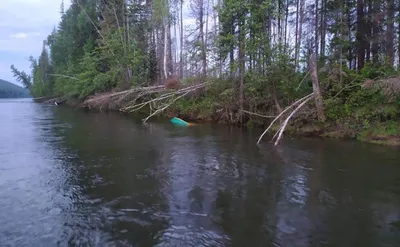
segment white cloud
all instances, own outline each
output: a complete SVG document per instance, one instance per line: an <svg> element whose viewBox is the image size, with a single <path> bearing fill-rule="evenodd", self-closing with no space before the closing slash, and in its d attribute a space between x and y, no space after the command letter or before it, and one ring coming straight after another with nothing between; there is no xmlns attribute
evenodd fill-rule
<svg viewBox="0 0 400 247"><path fill-rule="evenodd" d="M20 39L28 38L29 37L40 36L40 32L18 32L20 33L11 34L10 37Z"/></svg>
<svg viewBox="0 0 400 247"><path fill-rule="evenodd" d="M14 38L27 38L28 36L28 34L26 33L15 33L17 34L12 34L11 37Z"/></svg>
<svg viewBox="0 0 400 247"><path fill-rule="evenodd" d="M0 78L15 81L12 76L11 72L9 68L11 64L23 70L29 70L29 63L28 58L30 55L37 56L40 54L43 42L58 23L60 19L60 7L62 0L0 0ZM64 0L66 10L70 5L70 0Z"/></svg>

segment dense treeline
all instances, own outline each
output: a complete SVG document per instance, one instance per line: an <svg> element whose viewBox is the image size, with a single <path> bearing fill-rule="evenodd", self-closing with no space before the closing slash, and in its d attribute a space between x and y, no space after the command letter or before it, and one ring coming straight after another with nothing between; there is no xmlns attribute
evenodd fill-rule
<svg viewBox="0 0 400 247"><path fill-rule="evenodd" d="M399 82L395 79L382 80L398 76L400 49L400 2L392 0L381 1L375 0L285 0L185 0L72 0L71 6L66 10L61 5L61 22L43 43L43 51L38 59L31 58L32 71L29 75L11 66L15 75L36 96L52 95L83 99L95 93L146 85L162 84L169 80L179 79L183 83L194 83L207 80L216 81L215 85L199 98L182 100L177 110L204 114L204 109L225 113L223 117L232 122L253 120L248 116L242 119L244 111L275 114L298 98L313 90L308 62L311 54L316 55L319 81L323 95L328 120L349 118L383 122L388 121L398 121L398 106ZM193 24L185 24L184 14L188 11ZM356 109L361 112L354 116Z"/></svg>
<svg viewBox="0 0 400 247"><path fill-rule="evenodd" d="M21 98L30 97L29 93L30 92L25 89L21 87L6 81L0 79L0 98Z"/></svg>

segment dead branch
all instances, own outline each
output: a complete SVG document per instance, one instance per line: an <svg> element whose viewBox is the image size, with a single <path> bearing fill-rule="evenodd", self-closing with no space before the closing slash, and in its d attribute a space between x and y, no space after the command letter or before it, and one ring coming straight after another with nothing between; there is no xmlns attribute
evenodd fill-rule
<svg viewBox="0 0 400 247"><path fill-rule="evenodd" d="M259 138L257 142L258 145L263 137L273 125L280 117L290 109L301 102L305 100L314 95L314 93L312 93L298 100L291 105L289 106L284 110L272 121L268 127L262 134Z"/></svg>
<svg viewBox="0 0 400 247"><path fill-rule="evenodd" d="M243 110L241 111L250 115L253 115L266 118L274 118L277 116L269 116L263 115L256 113L251 112L249 111Z"/></svg>
<svg viewBox="0 0 400 247"><path fill-rule="evenodd" d="M145 122L153 116L165 110L175 102L185 96L194 91L204 87L211 83L207 82L189 86L176 90L167 88L163 85L159 86L143 87L139 87L115 93L107 93L90 97L84 102L83 106L96 107L101 109L108 106L112 106L120 111L127 112L132 112L137 111L146 106L150 106L150 112L148 117L142 120Z"/></svg>
<svg viewBox="0 0 400 247"><path fill-rule="evenodd" d="M144 119L143 120L144 123L150 118L155 115L163 111L171 105L176 101L181 98L185 96L189 93L191 92L190 91L186 92L186 93L179 96L172 100L172 102L166 105L160 109L157 110Z"/></svg>
<svg viewBox="0 0 400 247"><path fill-rule="evenodd" d="M309 69L306 74L303 78L302 81L301 81L296 89L297 92L300 88L300 87L307 77L309 75L310 71Z"/></svg>
<svg viewBox="0 0 400 247"><path fill-rule="evenodd" d="M59 74L49 74L49 75L57 77L61 77L75 80L80 80L78 78L71 76Z"/></svg>
<svg viewBox="0 0 400 247"><path fill-rule="evenodd" d="M279 134L276 140L274 145L276 146L279 142L282 137L282 135L285 129L287 124L294 114L302 107L311 99L312 99L314 95L311 95L306 99L298 106L292 111L290 115L289 115L281 126L280 130L277 133L279 132Z"/></svg>

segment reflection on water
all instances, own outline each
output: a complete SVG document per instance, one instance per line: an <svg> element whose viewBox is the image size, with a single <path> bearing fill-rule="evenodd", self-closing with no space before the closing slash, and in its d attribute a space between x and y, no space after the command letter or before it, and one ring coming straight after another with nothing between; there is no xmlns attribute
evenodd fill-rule
<svg viewBox="0 0 400 247"><path fill-rule="evenodd" d="M67 108L34 104L27 100L1 100L0 105L0 218L0 246L78 246L83 245L118 246L397 246L400 242L400 149L360 143L331 140L310 140L286 139L276 148L267 143L256 147L255 143L259 130L243 131L238 129L207 125L190 128L179 128L163 122L143 124L129 116L101 113L87 113Z"/></svg>

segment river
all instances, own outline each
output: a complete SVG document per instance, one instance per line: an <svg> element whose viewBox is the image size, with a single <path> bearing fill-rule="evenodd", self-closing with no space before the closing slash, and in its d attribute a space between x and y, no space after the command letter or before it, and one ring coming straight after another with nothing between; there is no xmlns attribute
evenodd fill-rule
<svg viewBox="0 0 400 247"><path fill-rule="evenodd" d="M131 116L114 113L90 113L66 107L36 104L29 99L0 100L0 246L285 246L400 246L400 152L398 148L348 141L295 138L285 138L277 148L265 141L261 146L254 144L262 130L242 130L225 126L201 125L187 128L174 126L167 121L154 121L144 124Z"/></svg>

